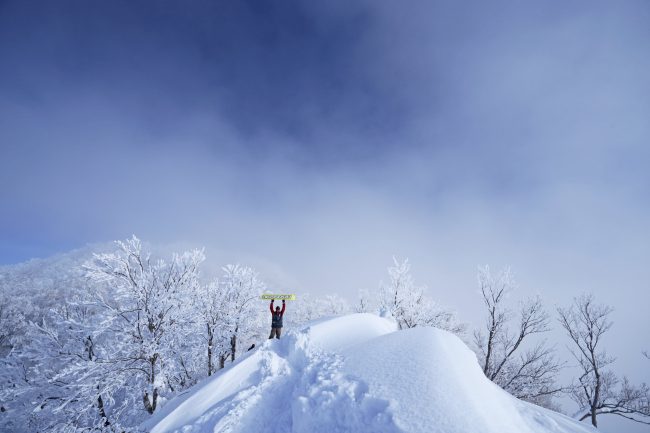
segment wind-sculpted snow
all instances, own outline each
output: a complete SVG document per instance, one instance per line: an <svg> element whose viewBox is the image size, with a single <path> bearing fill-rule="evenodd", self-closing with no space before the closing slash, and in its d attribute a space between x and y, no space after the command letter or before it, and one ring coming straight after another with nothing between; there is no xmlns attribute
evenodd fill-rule
<svg viewBox="0 0 650 433"><path fill-rule="evenodd" d="M485 378L472 352L454 335L431 327L397 331L392 321L368 314L356 314L321 321L301 329L288 332L283 339L266 341L255 351L168 403L143 426L152 433L285 433L332 433L336 432L411 433L585 433L596 431L564 416L515 399Z"/></svg>

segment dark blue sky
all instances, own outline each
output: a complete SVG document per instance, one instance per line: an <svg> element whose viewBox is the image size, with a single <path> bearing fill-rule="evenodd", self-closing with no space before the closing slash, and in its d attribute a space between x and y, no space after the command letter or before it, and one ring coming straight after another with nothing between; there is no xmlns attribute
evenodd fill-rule
<svg viewBox="0 0 650 433"><path fill-rule="evenodd" d="M458 308L475 293L474 272L478 264L512 265L526 292L541 291L553 304L590 289L604 301L615 304L621 320L648 315L638 309L648 301L647 264L650 257L650 174L650 3L646 1L453 2L331 1L186 2L158 1L0 1L0 263L7 264L135 234L154 243L204 245L213 261L242 260L256 264L276 284L320 292L334 290L352 296L358 288L374 288L393 254L411 257L417 280L428 283L437 297Z"/></svg>
<svg viewBox="0 0 650 433"><path fill-rule="evenodd" d="M232 248L259 251L259 242L214 234L224 227L238 226L270 250L294 234L295 224L316 225L357 234L356 219L374 219L378 212L397 225L403 216L444 229L447 220L469 214L493 219L505 227L480 229L483 235L531 236L532 249L539 247L533 235L513 233L513 222L547 240L555 236L572 246L611 236L626 251L628 242L641 241L636 230L623 237L616 227L647 229L649 79L650 7L646 1L598 2L408 2L278 2L66 1L54 2L0 1L0 133L2 197L0 262L11 263L89 242L122 237L135 231L161 241L204 240ZM382 253L423 248L397 236ZM278 238L270 237L265 222L273 226ZM381 235L364 227L372 240ZM327 221L329 211L342 221ZM312 241L328 251L321 238Z"/></svg>
<svg viewBox="0 0 650 433"><path fill-rule="evenodd" d="M364 38L372 24L372 12L361 5L343 10L313 8L302 2L193 2L189 5L181 2L79 2L41 4L24 2L6 3L2 9L2 53L12 67L2 69L3 94L14 101L40 103L53 99L61 104L83 92L94 92L111 104L144 118L143 126L164 134L166 127L174 129L174 121L194 111L208 112L219 117L245 135L250 136L267 129L304 140L301 151L323 153L318 142L308 140L315 128L340 127L383 134L398 127L408 115L408 104L400 100L400 91L384 87L363 58ZM249 144L256 153L264 144L251 140Z"/></svg>

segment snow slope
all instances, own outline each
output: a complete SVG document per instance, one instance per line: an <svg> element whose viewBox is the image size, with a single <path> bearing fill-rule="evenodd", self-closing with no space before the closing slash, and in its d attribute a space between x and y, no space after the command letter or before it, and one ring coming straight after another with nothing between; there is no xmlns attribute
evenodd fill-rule
<svg viewBox="0 0 650 433"><path fill-rule="evenodd" d="M370 314L356 314L320 321L295 331L290 331L280 340L269 340L234 364L169 402L142 426L152 433L180 432L185 433L284 433L333 433L338 432L411 433L579 433L596 432L591 427L554 412L515 399L484 377L473 353L455 335L432 328L417 328L397 332L392 321Z"/></svg>

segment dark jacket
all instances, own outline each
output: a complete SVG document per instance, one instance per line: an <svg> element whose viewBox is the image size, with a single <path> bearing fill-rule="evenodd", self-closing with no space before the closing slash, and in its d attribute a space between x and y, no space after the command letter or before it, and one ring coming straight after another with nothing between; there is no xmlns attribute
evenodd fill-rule
<svg viewBox="0 0 650 433"><path fill-rule="evenodd" d="M274 310L274 301L272 300L270 304L270 309L272 316L272 328L282 328L283 326L283 315L285 311L286 305L284 302L281 311L277 313Z"/></svg>

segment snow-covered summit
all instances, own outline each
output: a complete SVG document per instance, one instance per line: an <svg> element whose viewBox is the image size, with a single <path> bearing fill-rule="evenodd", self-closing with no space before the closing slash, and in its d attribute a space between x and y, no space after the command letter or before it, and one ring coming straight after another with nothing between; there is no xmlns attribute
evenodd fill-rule
<svg viewBox="0 0 650 433"><path fill-rule="evenodd" d="M234 364L167 403L143 427L153 433L181 432L186 433L230 432L265 433L295 432L300 433L366 432L381 433L478 433L577 433L596 432L592 428L560 414L517 400L485 378L473 353L455 335L433 328L417 328L397 332L392 321L369 314L354 314L319 321L301 329L290 331L280 340L269 340Z"/></svg>

